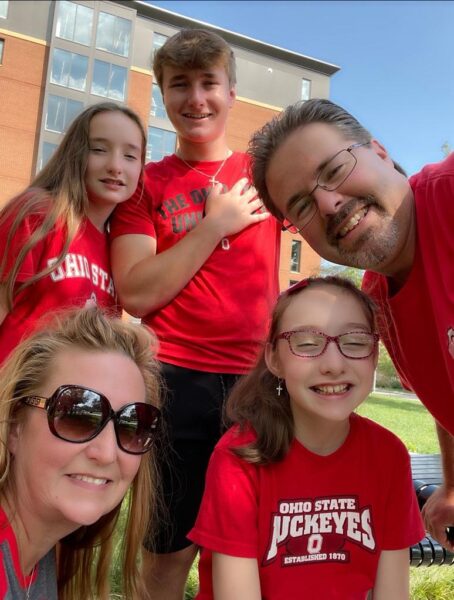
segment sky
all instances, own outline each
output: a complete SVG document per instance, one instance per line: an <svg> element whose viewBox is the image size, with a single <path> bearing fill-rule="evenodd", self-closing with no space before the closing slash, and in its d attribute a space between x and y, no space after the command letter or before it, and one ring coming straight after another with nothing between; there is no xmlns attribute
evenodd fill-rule
<svg viewBox="0 0 454 600"><path fill-rule="evenodd" d="M426 164L441 160L444 155L441 148L446 142L454 150L454 1L420 0L348 1L344 0L298 1L271 0L201 1L153 0L150 4L293 51L338 65L342 69L331 78L330 99L346 108L387 148L393 159L400 163L410 175Z"/></svg>

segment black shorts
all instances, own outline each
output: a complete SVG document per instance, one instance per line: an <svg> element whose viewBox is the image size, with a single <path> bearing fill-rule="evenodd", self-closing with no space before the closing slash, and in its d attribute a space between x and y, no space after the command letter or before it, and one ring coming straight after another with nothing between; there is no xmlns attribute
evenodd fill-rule
<svg viewBox="0 0 454 600"><path fill-rule="evenodd" d="M152 539L148 538L145 542L145 546L148 550L158 553L176 552L192 544L186 537L194 525L203 494L207 465L214 447L222 434L222 412L224 402L233 385L238 380L238 375L210 373L193 370L163 363L162 372L168 392L163 414L168 429L169 449L164 448L164 461L160 464L165 508L168 513L168 518L160 519L157 532Z"/></svg>

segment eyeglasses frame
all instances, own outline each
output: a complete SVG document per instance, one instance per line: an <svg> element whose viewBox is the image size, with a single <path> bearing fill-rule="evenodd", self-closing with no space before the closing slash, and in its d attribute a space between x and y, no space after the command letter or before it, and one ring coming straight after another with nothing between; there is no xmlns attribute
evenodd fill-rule
<svg viewBox="0 0 454 600"><path fill-rule="evenodd" d="M352 152L353 149L368 145L371 143L369 142L359 143L359 142L349 146L348 148L342 149L335 154L326 162L325 166L318 175L316 180L316 184L312 190L304 196L307 197L312 196L318 187L328 192L334 191L340 187L350 176L354 170L357 164L357 159ZM345 151L349 153L354 160L354 164L351 170L341 182L334 187L330 187L319 183L319 179L326 166L340 154ZM291 223L290 219L285 216L282 223L283 229L295 234L299 233L310 224L318 210L318 206L315 200L314 201L315 210L309 220L309 221L299 228ZM291 225L285 225L286 220Z"/></svg>
<svg viewBox="0 0 454 600"><path fill-rule="evenodd" d="M48 425L51 432L54 436L66 442L80 444L88 442L97 437L106 426L110 420L113 420L116 439L119 448L126 453L136 455L144 454L150 450L151 445L141 451L132 451L124 448L120 440L120 434L118 430L118 414L122 412L128 407L139 404L149 406L155 411L155 417L153 431L156 431L161 413L159 409L151 404L141 402L129 403L123 406L118 411L114 411L108 398L99 392L83 386L78 385L67 384L58 387L52 395L48 398L36 395L27 396L20 398L20 401L29 406L44 409L47 414ZM70 440L60 435L56 430L54 424L54 417L52 411L59 396L64 389L81 389L96 394L107 403L109 410L108 416L102 426L86 439L80 440Z"/></svg>
<svg viewBox="0 0 454 600"><path fill-rule="evenodd" d="M289 346L291 353L299 358L317 358L323 355L327 350L329 343L334 342L342 356L348 359L355 360L363 360L371 357L376 351L379 339L379 335L376 333L372 333L361 331L352 331L346 332L337 336L329 336L323 332L312 329L305 329L304 331L320 335L325 339L325 346L319 354L308 356L303 356L293 351L291 344L290 339L293 334L301 332L303 330L291 330L280 333L275 339L276 343L280 339L285 339ZM373 337L374 343L371 351L367 356L361 357L352 357L345 354L340 347L339 338L354 333L359 333L368 335Z"/></svg>

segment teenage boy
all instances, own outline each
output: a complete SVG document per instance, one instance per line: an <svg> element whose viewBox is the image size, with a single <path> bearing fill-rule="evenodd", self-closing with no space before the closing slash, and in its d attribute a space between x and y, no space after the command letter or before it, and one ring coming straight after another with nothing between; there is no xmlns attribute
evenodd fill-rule
<svg viewBox="0 0 454 600"><path fill-rule="evenodd" d="M205 30L183 30L170 38L156 54L153 67L169 118L177 131L178 147L176 153L145 167L144 187L116 213L112 226L112 264L116 287L124 308L152 327L160 340L159 356L169 394L167 416L171 442L170 467L163 466L165 501L169 509L170 521L147 546L143 562L151 599L182 600L189 570L197 550L185 537L194 524L201 499L208 459L221 433L221 415L223 402L235 380L253 366L265 334L271 307L277 297L280 228L276 220L264 211L254 189L249 187L249 162L246 154L230 151L226 139L226 122L235 98L235 59L232 51L222 38Z"/></svg>
<svg viewBox="0 0 454 600"><path fill-rule="evenodd" d="M414 390L435 418L442 456L445 483L426 503L424 511L426 525L432 536L452 550L454 546L447 537L446 527L454 524L454 341L452 336L454 319L454 153L441 163L428 166L408 180L382 145L347 111L327 100L316 99L291 107L253 136L250 149L253 159L253 181L266 207L291 230L300 233L319 255L335 263L367 269L363 283L381 308L381 334L403 381Z"/></svg>

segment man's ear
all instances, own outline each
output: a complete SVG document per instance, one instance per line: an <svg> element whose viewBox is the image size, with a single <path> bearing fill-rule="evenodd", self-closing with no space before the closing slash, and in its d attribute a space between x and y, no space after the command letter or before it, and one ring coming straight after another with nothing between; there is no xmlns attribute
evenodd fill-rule
<svg viewBox="0 0 454 600"><path fill-rule="evenodd" d="M275 349L271 343L267 343L265 349L265 355L264 353L265 362L270 372L277 377L281 377L281 370L279 358Z"/></svg>
<svg viewBox="0 0 454 600"><path fill-rule="evenodd" d="M394 165L393 161L392 160L385 147L377 140L373 138L370 143L372 148L378 156L384 160L392 165Z"/></svg>

